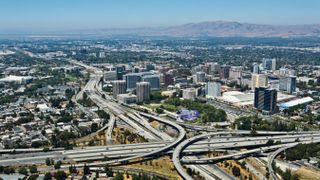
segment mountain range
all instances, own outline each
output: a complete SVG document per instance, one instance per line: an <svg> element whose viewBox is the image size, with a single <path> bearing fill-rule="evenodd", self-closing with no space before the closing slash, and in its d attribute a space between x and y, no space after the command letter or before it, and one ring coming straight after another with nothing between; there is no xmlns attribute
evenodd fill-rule
<svg viewBox="0 0 320 180"><path fill-rule="evenodd" d="M107 29L99 30L99 33L107 35L121 35L144 36L157 36L180 37L300 37L313 36L320 37L320 24L302 25L275 25L255 24L234 22L222 21L209 21L211 22L190 23L176 26L156 28L142 28L120 29Z"/></svg>
<svg viewBox="0 0 320 180"><path fill-rule="evenodd" d="M90 29L66 31L38 32L17 32L13 31L7 32L0 32L0 38L2 36L6 38L11 34L16 35L16 34L29 37L33 36L38 37L80 37L78 38L87 37L94 37L96 38L124 36L162 37L188 37L192 38L211 37L320 37L320 24L292 25L274 25L258 24L223 21L206 21L208 22L191 23L168 27L136 28L114 28L94 29Z"/></svg>

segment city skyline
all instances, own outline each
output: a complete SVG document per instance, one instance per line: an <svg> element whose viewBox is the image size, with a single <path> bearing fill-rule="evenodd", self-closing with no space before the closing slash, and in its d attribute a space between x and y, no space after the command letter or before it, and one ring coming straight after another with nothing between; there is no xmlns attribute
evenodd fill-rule
<svg viewBox="0 0 320 180"><path fill-rule="evenodd" d="M286 0L280 2L275 0L267 1L237 1L233 0L223 1L200 1L190 0L184 1L178 0L170 1L166 0L159 2L142 0L133 2L127 0L117 1L100 1L94 0L90 1L78 0L64 1L60 0L54 1L41 1L37 0L23 1L0 1L0 24L1 22L0 32L36 32L59 31L86 29L115 28L159 27L179 25L189 23L195 23L207 21L233 21L258 24L285 25L308 24L320 24L319 19L320 13L317 8L320 4L320 1L312 0L307 2L300 0L296 0L292 1Z"/></svg>

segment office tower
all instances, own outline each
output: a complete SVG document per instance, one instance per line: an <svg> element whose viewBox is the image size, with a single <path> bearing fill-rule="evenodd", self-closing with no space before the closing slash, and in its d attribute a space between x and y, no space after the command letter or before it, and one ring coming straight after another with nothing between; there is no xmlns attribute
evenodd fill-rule
<svg viewBox="0 0 320 180"><path fill-rule="evenodd" d="M105 58L106 57L105 52L101 51L100 53L99 51L99 58Z"/></svg>
<svg viewBox="0 0 320 180"><path fill-rule="evenodd" d="M194 80L194 83L198 83L205 82L205 73L203 72L195 72L197 73L193 76Z"/></svg>
<svg viewBox="0 0 320 180"><path fill-rule="evenodd" d="M146 76L142 76L142 81L145 82L149 82L150 84L151 91L152 90L156 90L160 89L160 76L158 75L144 75Z"/></svg>
<svg viewBox="0 0 320 180"><path fill-rule="evenodd" d="M174 76L171 74L167 74L166 72L163 76L163 82L166 86L171 85L173 85L174 81Z"/></svg>
<svg viewBox="0 0 320 180"><path fill-rule="evenodd" d="M195 100L195 99L197 96L197 90L194 88L187 88L189 89L184 89L183 92L183 97L184 99Z"/></svg>
<svg viewBox="0 0 320 180"><path fill-rule="evenodd" d="M150 83L148 82L138 82L137 85L136 94L137 98L137 102L142 102L150 100Z"/></svg>
<svg viewBox="0 0 320 180"><path fill-rule="evenodd" d="M283 67L279 69L279 76L296 76L296 70Z"/></svg>
<svg viewBox="0 0 320 180"><path fill-rule="evenodd" d="M132 90L136 88L136 84L141 81L141 77L140 74L136 73L130 73L132 74L127 74L123 76L123 77L126 82L127 90Z"/></svg>
<svg viewBox="0 0 320 180"><path fill-rule="evenodd" d="M262 87L266 87L267 85L267 75L263 74L252 74L251 83L251 87L253 91L256 88Z"/></svg>
<svg viewBox="0 0 320 180"><path fill-rule="evenodd" d="M257 88L255 89L254 98L254 107L259 110L266 114L272 114L276 112L277 110L277 91L273 89L262 88L261 86L261 88Z"/></svg>
<svg viewBox="0 0 320 180"><path fill-rule="evenodd" d="M229 78L230 68L232 68L228 65L224 65L220 67L220 78L223 79L228 79Z"/></svg>
<svg viewBox="0 0 320 180"><path fill-rule="evenodd" d="M229 73L229 78L232 79L237 79L241 77L242 75L242 67L240 66L232 66Z"/></svg>
<svg viewBox="0 0 320 180"><path fill-rule="evenodd" d="M145 67L147 71L155 70L155 66L152 64L146 64Z"/></svg>
<svg viewBox="0 0 320 180"><path fill-rule="evenodd" d="M134 73L139 73L140 72L140 68L138 67L134 67L133 72Z"/></svg>
<svg viewBox="0 0 320 180"><path fill-rule="evenodd" d="M116 69L115 67L117 74L117 78L118 80L122 80L123 78L124 73L125 75L126 70L125 66L121 65L123 66L116 66Z"/></svg>
<svg viewBox="0 0 320 180"><path fill-rule="evenodd" d="M271 80L269 78L268 83L268 84L271 89L275 89L279 91L279 79L275 79Z"/></svg>
<svg viewBox="0 0 320 180"><path fill-rule="evenodd" d="M117 72L115 71L104 71L104 81L110 81L117 80Z"/></svg>
<svg viewBox="0 0 320 180"><path fill-rule="evenodd" d="M203 65L196 65L198 66L193 66L191 69L191 73L194 74L198 72L201 72L203 68Z"/></svg>
<svg viewBox="0 0 320 180"><path fill-rule="evenodd" d="M272 59L264 58L263 61L263 66L264 70L270 70L275 71L276 69L276 59Z"/></svg>
<svg viewBox="0 0 320 180"><path fill-rule="evenodd" d="M259 74L260 72L259 64L257 63L253 63L252 66L252 73L255 74Z"/></svg>
<svg viewBox="0 0 320 180"><path fill-rule="evenodd" d="M292 76L288 77L280 77L279 82L279 90L291 94L294 92L295 92L296 88L296 78L295 76Z"/></svg>
<svg viewBox="0 0 320 180"><path fill-rule="evenodd" d="M126 92L126 81L122 80L117 80L112 82L113 90L113 97L116 98L117 98L117 95L120 94L125 94Z"/></svg>
<svg viewBox="0 0 320 180"><path fill-rule="evenodd" d="M220 71L221 66L217 63L213 63L212 67L211 65L211 71L212 69L213 73L219 73Z"/></svg>
<svg viewBox="0 0 320 180"><path fill-rule="evenodd" d="M219 82L208 82L206 88L206 93L207 97L216 97L221 96L221 83Z"/></svg>

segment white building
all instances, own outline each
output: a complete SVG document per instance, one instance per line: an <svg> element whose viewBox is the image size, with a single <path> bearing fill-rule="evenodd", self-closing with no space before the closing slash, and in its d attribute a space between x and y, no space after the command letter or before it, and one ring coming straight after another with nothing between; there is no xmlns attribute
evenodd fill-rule
<svg viewBox="0 0 320 180"><path fill-rule="evenodd" d="M137 86L136 91L137 98L137 102L142 102L150 100L150 83L148 82L139 82L135 85Z"/></svg>
<svg viewBox="0 0 320 180"><path fill-rule="evenodd" d="M183 92L183 97L184 99L195 100L197 96L197 90L194 88L187 88L189 89L184 89Z"/></svg>
<svg viewBox="0 0 320 180"><path fill-rule="evenodd" d="M241 77L242 75L242 67L240 66L232 66L229 73L229 78L232 79L237 79Z"/></svg>
<svg viewBox="0 0 320 180"><path fill-rule="evenodd" d="M132 94L118 94L117 96L117 100L121 103L127 104L136 103L137 99L137 96Z"/></svg>
<svg viewBox="0 0 320 180"><path fill-rule="evenodd" d="M120 94L125 94L126 92L126 84L125 80L117 80L112 82L113 96L115 98L117 98L117 95Z"/></svg>
<svg viewBox="0 0 320 180"><path fill-rule="evenodd" d="M200 83L205 82L206 78L205 80L205 73L203 72L196 72L196 73L193 77L194 83Z"/></svg>
<svg viewBox="0 0 320 180"><path fill-rule="evenodd" d="M221 83L219 82L208 82L206 88L206 94L208 98L218 97L221 96Z"/></svg>
<svg viewBox="0 0 320 180"><path fill-rule="evenodd" d="M251 85L252 90L256 89L254 88L262 87L266 87L267 85L267 76L264 74L252 74Z"/></svg>
<svg viewBox="0 0 320 180"><path fill-rule="evenodd" d="M117 72L115 71L105 71L104 74L104 81L110 81L117 80Z"/></svg>
<svg viewBox="0 0 320 180"><path fill-rule="evenodd" d="M10 75L4 78L0 79L0 82L7 83L23 84L30 82L33 80L33 77L29 76L20 76Z"/></svg>
<svg viewBox="0 0 320 180"><path fill-rule="evenodd" d="M275 71L276 69L276 59L274 59L264 58L263 61L262 65L263 65L264 70L268 70Z"/></svg>

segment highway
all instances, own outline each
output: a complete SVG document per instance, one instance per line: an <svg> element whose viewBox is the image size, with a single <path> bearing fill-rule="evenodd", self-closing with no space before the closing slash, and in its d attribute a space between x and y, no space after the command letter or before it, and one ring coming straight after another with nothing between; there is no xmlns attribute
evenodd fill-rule
<svg viewBox="0 0 320 180"><path fill-rule="evenodd" d="M124 164L134 160L141 160L145 158L156 157L163 154L172 153L172 159L176 169L183 179L192 179L185 171L181 164L182 163L188 164L209 179L217 179L217 176L209 170L210 166L198 164L206 164L215 162L226 159L242 158L250 154L260 154L264 152L268 152L274 150L275 155L271 154L271 162L278 152L285 148L293 146L299 143L298 139L304 143L313 141L316 142L320 141L319 133L301 132L295 132L291 133L283 132L274 132L262 131L258 132L258 137L242 137L250 135L250 131L229 131L221 132L217 129L187 124L182 122L171 121L152 114L145 113L128 108L114 101L111 97L101 98L102 92L100 85L100 81L103 74L100 69L83 64L83 63L71 60L71 62L84 67L89 71L93 72L82 93L87 93L89 98L101 109L104 110L115 117L112 123L109 127L113 127L116 120L120 120L125 122L129 126L138 134L144 137L150 141L156 143L151 145L147 144L134 146L129 145L125 145L120 149L109 147L104 149L91 149L70 151L62 153L64 157L77 162L107 158L121 158L102 162L86 163L90 166L102 166L106 164L112 164L117 165ZM202 152L211 151L219 149L232 149L238 147L252 147L255 146L260 146L260 147L232 154L210 158L205 158L197 159L186 157L181 159L181 155L187 155ZM170 126L177 130L179 134L176 139L162 132L153 128L149 123L147 119L153 119ZM186 130L180 126L183 126L188 129L211 132L207 134L202 134L185 140L186 136ZM276 145L267 144L270 140L281 143ZM107 138L111 139L112 130L108 129ZM75 165L80 167L84 165L79 163ZM259 136L264 135L264 138Z"/></svg>
<svg viewBox="0 0 320 180"><path fill-rule="evenodd" d="M240 152L239 154L235 154L216 157L203 159L191 160L185 159L179 160L181 159L182 151L188 147L190 145L198 141L206 139L210 139L210 137L220 137L220 136L233 134L234 135L249 135L250 131L237 131L233 132L220 132L205 134L195 136L184 141L177 146L174 151L172 156L173 162L178 172L184 179L190 180L193 178L187 174L181 164L181 160L184 163L194 164L197 163L204 163L202 164L210 163L214 163L218 161L218 160L229 159L236 157L242 157L243 155L255 153L259 153L268 150L270 150L284 147L282 146L284 145L276 145L249 150L245 152ZM314 134L309 134L309 139L314 141L318 140L318 136L316 139ZM278 133L276 132L260 132L262 131L256 133L261 134L267 133L266 134L268 135ZM254 143L251 143L251 145L245 144L249 142L245 141L244 140L243 145L244 147L254 145ZM242 143L238 142L236 145ZM300 142L296 142L297 145Z"/></svg>
<svg viewBox="0 0 320 180"><path fill-rule="evenodd" d="M92 67L84 64L80 62L72 60L69 60L69 62L79 65L85 68L94 72L85 88L85 92L88 93L88 97L92 100L102 109L110 113L129 124L132 128L136 129L136 132L140 135L152 140L160 140L158 139L167 140L172 140L172 138L167 135L163 135L163 133L158 131L153 128L145 121L144 121L138 117L133 117L136 115L132 114L133 110L129 111L120 105L109 99L111 98L102 99L99 93L100 88L96 89L97 86L99 86L99 81L103 75L102 71L97 68ZM165 152L169 150L177 145L182 141L183 141L186 135L186 131L180 126L173 122L155 116L139 112L135 112L147 118L151 118L155 119L160 122L170 126L177 130L179 134L178 138L172 141L171 144L153 151L140 155L135 156L122 159L99 163L94 163L91 165L98 165L103 164L101 165L112 163L125 163L131 160L138 159L151 156L155 156Z"/></svg>
<svg viewBox="0 0 320 180"><path fill-rule="evenodd" d="M113 115L110 115L110 119L108 123L108 128L106 134L106 139L107 143L110 142L112 142L112 134L114 127L116 119L117 118Z"/></svg>
<svg viewBox="0 0 320 180"><path fill-rule="evenodd" d="M298 144L291 144L293 145L288 145L277 150L272 153L268 156L268 160L267 165L269 172L270 176L273 180L277 180L278 179L276 175L273 170L272 163L278 154L285 150L293 147L297 145Z"/></svg>
<svg viewBox="0 0 320 180"><path fill-rule="evenodd" d="M154 151L167 146L172 142L154 142L152 143L126 144L119 145L97 146L93 147L77 148L73 150L63 150L55 151L44 153L45 152L36 153L18 154L8 155L0 159L0 163L3 164L10 165L15 164L18 160L21 164L23 163L27 164L32 162L35 156L39 159L39 163L42 164L48 156L46 155L51 155L50 158L58 159L62 157L73 162L85 162L88 160L102 160L106 158L110 159L114 159L125 158L140 155ZM187 147L182 153L185 155L189 155L203 153L207 152L233 148L237 147L250 146L259 146L264 145L270 140L277 141L281 139L283 140L282 143L286 143L295 142L298 137L299 137L301 141L307 141L311 139L309 134L305 134L301 135L279 135L273 136L251 137L222 137L218 138L204 139L193 144ZM313 134L313 139L320 138L320 134ZM170 150L164 154L170 154L174 151Z"/></svg>

